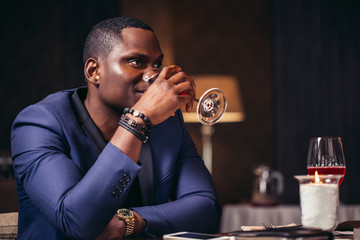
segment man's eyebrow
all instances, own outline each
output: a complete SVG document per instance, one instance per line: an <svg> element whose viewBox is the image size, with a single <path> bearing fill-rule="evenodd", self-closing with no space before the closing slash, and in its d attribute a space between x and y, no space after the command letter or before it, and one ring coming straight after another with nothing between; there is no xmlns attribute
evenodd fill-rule
<svg viewBox="0 0 360 240"><path fill-rule="evenodd" d="M149 56L139 52L131 52L133 53L129 53L128 56L133 57L145 58L149 58ZM164 54L162 54L158 56L157 59L162 59L164 58Z"/></svg>
<svg viewBox="0 0 360 240"><path fill-rule="evenodd" d="M129 52L131 53L126 54L127 56L134 57L144 58L148 58L148 56L144 54L137 52Z"/></svg>

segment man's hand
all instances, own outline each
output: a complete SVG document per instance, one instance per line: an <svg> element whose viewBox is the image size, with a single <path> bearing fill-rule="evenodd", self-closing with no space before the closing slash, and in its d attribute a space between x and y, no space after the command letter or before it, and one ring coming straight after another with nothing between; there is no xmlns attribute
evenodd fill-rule
<svg viewBox="0 0 360 240"><path fill-rule="evenodd" d="M116 215L116 213L102 232L96 239L97 240L103 240L118 239L122 239L125 234L126 228L125 223L117 218Z"/></svg>
<svg viewBox="0 0 360 240"><path fill-rule="evenodd" d="M193 79L185 73L181 71L180 67L173 65L172 66L164 67L156 79L140 99L133 107L133 109L138 110L148 116L152 123L155 125L164 121L171 116L182 106L186 105L186 110L190 111L193 105L193 101L195 98L195 84ZM180 94L182 93L188 93L186 94Z"/></svg>
<svg viewBox="0 0 360 240"><path fill-rule="evenodd" d="M117 214L115 214L103 231L96 239L97 240L109 240L122 239L125 234L126 230L126 226L124 222L125 221L120 221L116 215ZM133 210L133 211L135 218L135 222L134 235L139 235L143 233L145 229L146 225L146 223L140 216L140 215Z"/></svg>

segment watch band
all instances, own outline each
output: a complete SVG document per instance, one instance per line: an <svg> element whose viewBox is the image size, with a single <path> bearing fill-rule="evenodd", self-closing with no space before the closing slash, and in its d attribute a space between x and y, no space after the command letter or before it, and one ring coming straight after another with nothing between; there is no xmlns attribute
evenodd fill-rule
<svg viewBox="0 0 360 240"><path fill-rule="evenodd" d="M124 237L130 236L133 233L135 225L135 218L133 212L129 209L118 209L117 212L117 218L118 216L119 220L124 221L126 227L126 231Z"/></svg>

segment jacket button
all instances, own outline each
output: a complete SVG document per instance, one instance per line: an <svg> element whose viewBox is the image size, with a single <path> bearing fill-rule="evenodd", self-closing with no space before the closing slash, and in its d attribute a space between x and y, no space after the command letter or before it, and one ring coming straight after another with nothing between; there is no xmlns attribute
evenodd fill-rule
<svg viewBox="0 0 360 240"><path fill-rule="evenodd" d="M115 199L119 198L119 192L118 194L115 190L115 192L111 192L113 193L111 194L113 198L117 198Z"/></svg>

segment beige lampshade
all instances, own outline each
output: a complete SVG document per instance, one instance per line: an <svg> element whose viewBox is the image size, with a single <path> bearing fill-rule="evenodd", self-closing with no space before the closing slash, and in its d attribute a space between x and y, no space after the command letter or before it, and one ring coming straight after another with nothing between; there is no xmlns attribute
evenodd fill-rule
<svg viewBox="0 0 360 240"><path fill-rule="evenodd" d="M196 86L196 97L200 98L203 93L207 90L211 88L218 88L222 90L225 94L227 101L227 107L226 111L224 115L219 122L221 123L228 122L242 122L245 118L239 85L235 77L228 75L198 75L196 76L192 76L195 82ZM196 114L196 105L193 106L192 112L188 113L183 110L184 122L199 122L198 118Z"/></svg>

